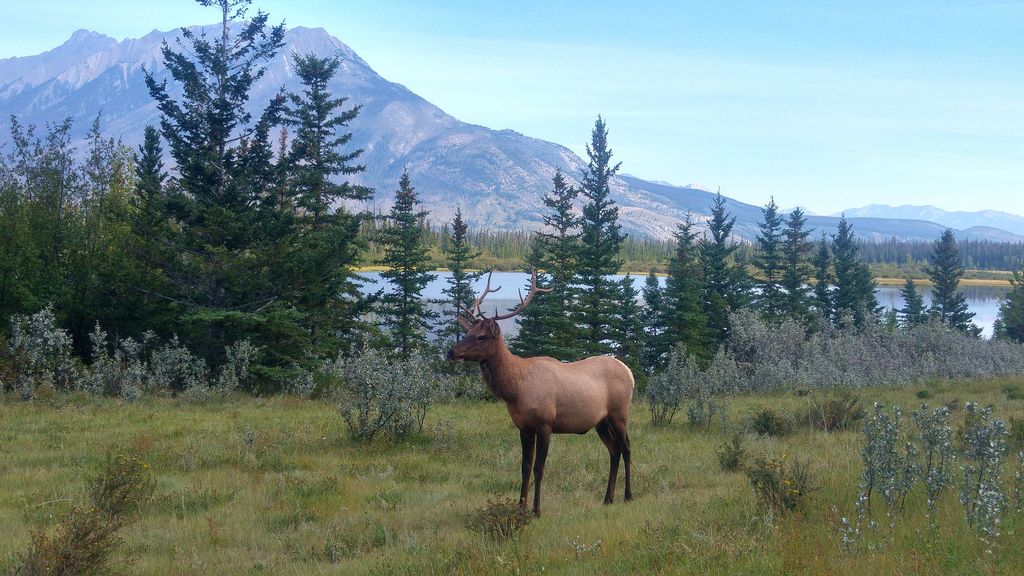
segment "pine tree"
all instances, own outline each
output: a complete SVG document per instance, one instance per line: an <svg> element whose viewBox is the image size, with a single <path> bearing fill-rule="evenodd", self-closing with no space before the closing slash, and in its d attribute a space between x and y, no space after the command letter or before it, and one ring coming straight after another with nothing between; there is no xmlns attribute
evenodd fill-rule
<svg viewBox="0 0 1024 576"><path fill-rule="evenodd" d="M757 298L757 304L763 317L771 323L780 321L784 313L786 295L782 290L782 282L784 269L783 235L783 219L778 212L778 207L773 198L761 209L762 217L759 233L756 237L757 251L753 264L760 272L760 278L756 283L761 290Z"/></svg>
<svg viewBox="0 0 1024 576"><path fill-rule="evenodd" d="M284 96L276 95L254 121L248 105L252 88L265 72L265 65L283 45L284 25L267 27L268 16L263 11L245 20L249 0L198 0L205 6L217 5L222 15L218 36L182 29L184 50L178 52L165 42L162 49L163 62L178 89L169 89L167 80L159 81L147 70L145 82L161 114L161 132L177 168L176 190L168 203L169 215L180 229L173 239L174 260L168 263L168 277L175 281L174 294L165 295L182 307L186 340L192 349L203 350L217 362L227 344L245 337L266 348L273 363L284 364L301 359L307 344L287 302L282 302L272 289L267 252L278 248L275 242L264 237L268 213L258 208L270 194L267 176L274 171L269 140L269 128L278 123Z"/></svg>
<svg viewBox="0 0 1024 576"><path fill-rule="evenodd" d="M707 330L712 342L715 347L727 339L729 328L729 316L732 311L745 307L750 301L749 279L744 266L738 264L734 256L738 246L732 242L731 237L736 218L726 211L726 199L719 193L715 198L708 227L711 237L703 239L700 245L701 260L703 265L705 287L704 302L707 313Z"/></svg>
<svg viewBox="0 0 1024 576"><path fill-rule="evenodd" d="M943 323L952 328L975 335L980 334L980 329L971 322L975 314L969 312L965 297L957 288L964 271L959 251L953 231L947 228L934 244L930 260L931 264L927 269L928 275L933 284L931 313Z"/></svg>
<svg viewBox="0 0 1024 576"><path fill-rule="evenodd" d="M809 321L809 284L811 269L808 259L811 246L807 240L811 232L805 229L806 219L802 210L797 208L792 211L787 219L782 250L783 267L781 285L784 290L782 312L786 317L805 324Z"/></svg>
<svg viewBox="0 0 1024 576"><path fill-rule="evenodd" d="M834 281L834 277L832 273L832 257L828 241L823 236L818 243L818 247L813 261L815 281L813 303L818 315L822 320L827 322L834 319L834 289L832 285Z"/></svg>
<svg viewBox="0 0 1024 576"><path fill-rule="evenodd" d="M419 209L420 204L407 172L403 172L388 219L387 225L381 232L380 240L384 247L384 256L381 263L388 268L380 276L391 284L391 290L382 297L382 314L396 350L401 356L406 357L414 350L426 346L430 322L437 314L429 310L422 296L422 291L432 278L429 253L424 243L424 220L429 212Z"/></svg>
<svg viewBox="0 0 1024 576"><path fill-rule="evenodd" d="M1014 272L1011 282L1011 290L1000 305L997 319L993 332L997 338L1013 340L1024 344L1024 267Z"/></svg>
<svg viewBox="0 0 1024 576"><path fill-rule="evenodd" d="M365 167L353 164L363 150L344 151L353 134L343 131L358 114L361 107L343 108L348 98L334 98L327 86L338 70L339 62L336 58L323 58L310 55L293 57L294 70L303 87L302 93L288 93L282 119L294 135L284 159L285 196L271 195L281 217L276 219L282 240L295 248L280 253L281 260L274 269L279 270L277 291L288 295L302 316L311 340L311 349L324 355L335 355L338 349L349 351L368 329L362 318L370 304L359 290L360 280L354 271L364 244L359 235L361 221L342 206L333 207L341 200L362 200L372 195L372 189L336 179L362 172ZM289 146L283 134L279 146ZM279 173L268 178L281 178Z"/></svg>
<svg viewBox="0 0 1024 576"><path fill-rule="evenodd" d="M460 339L463 331L457 320L463 309L471 306L474 297L473 284L484 272L470 272L471 263L482 254L469 245L468 227L462 218L461 208L457 208L450 234L444 234L447 241L443 251L447 267L450 273L446 281L448 286L441 291L447 296L445 315L448 319L441 333L442 340L452 345Z"/></svg>
<svg viewBox="0 0 1024 576"><path fill-rule="evenodd" d="M923 297L918 291L912 278L907 278L903 287L900 292L904 302L903 307L898 310L899 319L904 327L912 327L920 325L926 322L928 317L927 310Z"/></svg>
<svg viewBox="0 0 1024 576"><path fill-rule="evenodd" d="M660 366L665 364L671 351L677 344L682 343L690 353L707 362L713 356L712 341L708 331L708 318L704 302L706 289L704 270L691 219L688 215L686 220L678 225L675 233L676 247L669 264L669 272L663 294L665 337L657 342L656 355Z"/></svg>
<svg viewBox="0 0 1024 576"><path fill-rule="evenodd" d="M646 278L645 285L642 292L644 303L644 346L641 358L641 365L646 374L651 374L657 369L663 367L663 358L667 356L668 347L665 343L667 337L665 291L655 273L652 269Z"/></svg>
<svg viewBox="0 0 1024 576"><path fill-rule="evenodd" d="M879 308L875 294L875 283L866 264L860 260L852 227L843 216L839 223L837 233L834 237L832 247L836 285L833 299L835 319L840 320L849 314L856 326L861 326L867 321L877 315Z"/></svg>
<svg viewBox="0 0 1024 576"><path fill-rule="evenodd" d="M606 124L599 115L592 132L591 141L586 148L589 161L582 178L581 192L586 201L582 212L581 233L582 246L580 254L579 279L581 290L579 301L579 318L582 329L583 345L588 355L608 353L613 351L615 304L621 297L618 293L620 285L608 277L619 272L622 262L619 256L624 238L618 220L618 209L611 198L610 181L619 168L619 164L611 165L612 151L608 146Z"/></svg>
<svg viewBox="0 0 1024 576"><path fill-rule="evenodd" d="M543 202L550 212L544 216L545 229L535 234L531 241L531 249L526 260L526 272L538 271L537 280L539 288L551 288L552 292L536 294L530 305L516 319L520 329L510 348L516 353L525 356L549 356L562 360L577 360L585 355L579 336L580 332L575 320L577 274L580 254L580 218L573 213L573 204L580 191L569 185L560 171L556 173L552 181L552 191L543 197Z"/></svg>

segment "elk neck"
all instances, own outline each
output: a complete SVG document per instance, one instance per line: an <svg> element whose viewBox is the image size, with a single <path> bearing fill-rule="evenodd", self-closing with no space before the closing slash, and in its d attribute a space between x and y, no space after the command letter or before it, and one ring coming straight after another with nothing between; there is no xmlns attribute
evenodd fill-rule
<svg viewBox="0 0 1024 576"><path fill-rule="evenodd" d="M518 397L520 376L519 363L520 358L512 353L501 338L496 353L488 359L479 363L483 379L493 394L498 398L508 403L514 403Z"/></svg>

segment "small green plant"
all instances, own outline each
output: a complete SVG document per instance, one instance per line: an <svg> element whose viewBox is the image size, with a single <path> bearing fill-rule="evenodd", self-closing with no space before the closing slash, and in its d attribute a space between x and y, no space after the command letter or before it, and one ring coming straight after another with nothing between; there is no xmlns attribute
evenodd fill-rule
<svg viewBox="0 0 1024 576"><path fill-rule="evenodd" d="M517 537L533 518L532 512L520 506L518 502L508 497L498 495L488 499L487 504L477 509L468 523L469 527L498 541L502 541Z"/></svg>
<svg viewBox="0 0 1024 576"><path fill-rule="evenodd" d="M922 400L926 399L930 399L934 397L934 392L929 389L922 389L915 392L915 397Z"/></svg>
<svg viewBox="0 0 1024 576"><path fill-rule="evenodd" d="M1024 389L1022 389L1020 385L1016 384L1009 384L1003 387L1003 391L1006 395L1007 399L1012 400L1024 400Z"/></svg>
<svg viewBox="0 0 1024 576"><path fill-rule="evenodd" d="M739 433L735 433L732 438L721 445L716 452L721 469L728 472L736 472L743 468L747 454L745 447L743 445L743 436Z"/></svg>
<svg viewBox="0 0 1024 576"><path fill-rule="evenodd" d="M766 436L780 437L790 434L793 428L792 423L789 419L769 408L765 408L752 416L750 424L752 430L759 435Z"/></svg>
<svg viewBox="0 0 1024 576"><path fill-rule="evenodd" d="M806 421L811 428L828 432L848 429L864 417L864 410L859 397L849 391L841 390L826 396L817 396L812 398L807 408Z"/></svg>
<svg viewBox="0 0 1024 576"><path fill-rule="evenodd" d="M796 460L788 464L780 459L758 456L746 470L746 474L759 502L770 512L775 515L781 515L798 510L811 492L817 488L812 485L810 469L806 462Z"/></svg>
<svg viewBox="0 0 1024 576"><path fill-rule="evenodd" d="M981 541L991 546L1000 535L1001 514L1008 503L1000 479L1003 461L1007 452L1006 441L1007 431L1004 421L993 418L991 406L982 409L973 403L967 403L964 408L967 414L959 435L963 465L960 499L969 526L975 529Z"/></svg>
<svg viewBox="0 0 1024 576"><path fill-rule="evenodd" d="M103 467L90 483L91 506L73 508L50 534L43 530L33 532L29 549L19 559L13 573L20 576L80 575L108 574L110 556L120 542L117 532L131 522L132 517L152 496L154 485L148 465L133 457L108 454Z"/></svg>

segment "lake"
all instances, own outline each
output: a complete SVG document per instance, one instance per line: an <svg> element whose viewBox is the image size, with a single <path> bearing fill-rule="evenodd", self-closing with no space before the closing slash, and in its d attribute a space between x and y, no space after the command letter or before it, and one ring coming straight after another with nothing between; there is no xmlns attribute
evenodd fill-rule
<svg viewBox="0 0 1024 576"><path fill-rule="evenodd" d="M990 287L966 286L962 288L970 311L975 313L974 322L981 327L985 336L991 336L993 326L1001 300L1009 292L1009 287ZM495 305L502 312L512 308L519 303L518 289L522 288L525 292L529 283L529 275L524 273L511 272L494 272L492 282L492 288L501 287L499 291L488 295L483 308L492 316ZM887 308L900 308L904 305L900 293L901 286L880 286L876 293L880 305ZM447 272L437 272L435 278L429 283L424 291L424 297L430 299L444 299L442 290L448 286L446 280L451 274ZM381 278L379 272L364 272L358 274L365 279L363 291L369 293L385 287L386 283ZM518 327L513 318L501 322L502 329L509 335L515 335ZM641 289L647 279L644 275L633 276L637 290ZM919 286L926 302L929 306L931 299L929 287ZM476 292L482 291L486 282L486 275L476 283ZM665 277L659 277L660 282L664 285Z"/></svg>

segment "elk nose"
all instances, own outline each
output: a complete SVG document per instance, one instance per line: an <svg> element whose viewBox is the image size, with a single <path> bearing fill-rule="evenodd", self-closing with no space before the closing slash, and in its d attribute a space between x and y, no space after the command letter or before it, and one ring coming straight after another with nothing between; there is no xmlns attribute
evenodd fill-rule
<svg viewBox="0 0 1024 576"><path fill-rule="evenodd" d="M454 354L453 349L449 349L446 355L446 359L449 360L453 360L454 358Z"/></svg>

